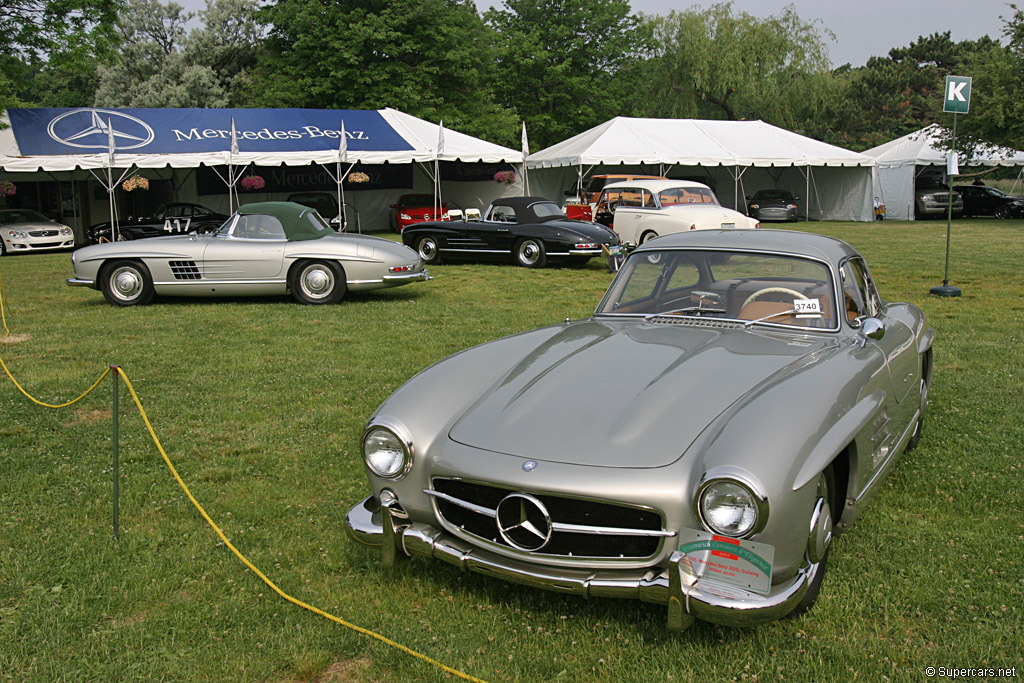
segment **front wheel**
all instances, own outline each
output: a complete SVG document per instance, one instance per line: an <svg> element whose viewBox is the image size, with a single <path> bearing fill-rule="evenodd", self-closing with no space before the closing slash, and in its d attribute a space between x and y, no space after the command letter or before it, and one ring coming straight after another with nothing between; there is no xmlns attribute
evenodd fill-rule
<svg viewBox="0 0 1024 683"><path fill-rule="evenodd" d="M344 271L339 264L333 261L325 261L313 260L301 262L292 269L289 279L289 288L294 299L299 303L313 305L338 303L346 293L346 280Z"/></svg>
<svg viewBox="0 0 1024 683"><path fill-rule="evenodd" d="M543 244L540 240L533 238L527 238L522 240L516 245L515 252L516 261L521 266L529 268L542 268L546 263L546 253Z"/></svg>
<svg viewBox="0 0 1024 683"><path fill-rule="evenodd" d="M140 262L129 260L121 260L104 267L101 274L101 289L108 303L118 306L146 305L152 301L154 294L154 288L148 268Z"/></svg>
<svg viewBox="0 0 1024 683"><path fill-rule="evenodd" d="M808 559L816 564L815 572L803 597L793 610L786 617L795 618L810 610L818 598L826 572L828 557L831 547L833 524L831 513L831 503L835 501L835 479L833 467L831 463L818 477L818 494L811 526L811 535L808 541L807 554Z"/></svg>
<svg viewBox="0 0 1024 683"><path fill-rule="evenodd" d="M994 216L998 219L1006 219L1010 218L1011 214L1009 207L1003 205L996 208Z"/></svg>
<svg viewBox="0 0 1024 683"><path fill-rule="evenodd" d="M425 265L435 265L441 263L441 256L439 246L436 237L430 235L419 238L416 244L416 249L419 256Z"/></svg>

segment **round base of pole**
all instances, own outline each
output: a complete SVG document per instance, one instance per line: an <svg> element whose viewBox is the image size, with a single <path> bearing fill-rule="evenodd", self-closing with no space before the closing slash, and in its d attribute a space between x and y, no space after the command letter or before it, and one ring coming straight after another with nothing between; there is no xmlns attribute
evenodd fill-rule
<svg viewBox="0 0 1024 683"><path fill-rule="evenodd" d="M961 289L952 285L945 284L933 287L929 290L932 295L943 297L957 297L961 296Z"/></svg>

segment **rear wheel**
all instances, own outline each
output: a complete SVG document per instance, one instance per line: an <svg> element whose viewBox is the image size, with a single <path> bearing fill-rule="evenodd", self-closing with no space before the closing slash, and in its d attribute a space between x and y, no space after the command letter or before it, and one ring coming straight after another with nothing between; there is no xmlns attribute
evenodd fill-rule
<svg viewBox="0 0 1024 683"><path fill-rule="evenodd" d="M344 271L339 264L333 261L310 260L301 262L292 269L289 279L289 288L294 299L299 303L313 305L338 303L346 293L346 280Z"/></svg>
<svg viewBox="0 0 1024 683"><path fill-rule="evenodd" d="M101 272L100 279L100 287L108 303L117 306L146 305L152 301L154 294L154 288L148 268L140 262L131 260L118 260L104 267Z"/></svg>
<svg viewBox="0 0 1024 683"><path fill-rule="evenodd" d="M920 405L918 419L911 437L908 443L906 450L908 452L916 448L921 440L923 432L923 425L925 413L928 403L929 382L928 381L928 364L930 361L927 354L922 362L922 373L920 393Z"/></svg>
<svg viewBox="0 0 1024 683"><path fill-rule="evenodd" d="M515 255L517 263L523 267L532 268L542 268L546 263L546 253L543 244L538 239L532 238L526 238L518 242L515 248Z"/></svg>
<svg viewBox="0 0 1024 683"><path fill-rule="evenodd" d="M653 231L646 231L640 236L639 244L643 244L657 237L658 237L657 233Z"/></svg>

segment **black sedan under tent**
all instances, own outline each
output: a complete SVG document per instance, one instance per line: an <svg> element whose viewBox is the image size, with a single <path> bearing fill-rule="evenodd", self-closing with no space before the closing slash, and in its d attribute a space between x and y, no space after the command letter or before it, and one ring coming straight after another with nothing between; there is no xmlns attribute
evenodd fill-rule
<svg viewBox="0 0 1024 683"><path fill-rule="evenodd" d="M297 193L318 193L344 207L350 231L386 231L392 205L404 193L433 194L452 207L486 207L495 197L521 195L523 152L497 145L389 108L380 110L11 108L0 120L0 207L33 208L74 227L80 238L89 225L110 220L112 210L118 220L154 212L159 205L177 201L194 202L224 214L243 203L285 199Z"/></svg>

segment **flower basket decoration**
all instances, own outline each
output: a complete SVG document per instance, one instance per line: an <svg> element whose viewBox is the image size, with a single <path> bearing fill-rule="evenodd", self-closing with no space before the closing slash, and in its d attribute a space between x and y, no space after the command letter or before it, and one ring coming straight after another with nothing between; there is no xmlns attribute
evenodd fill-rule
<svg viewBox="0 0 1024 683"><path fill-rule="evenodd" d="M515 182L516 178L516 173L512 170L505 171L500 171L494 174L494 180L499 183L506 183L510 184Z"/></svg>
<svg viewBox="0 0 1024 683"><path fill-rule="evenodd" d="M257 191L263 189L266 184L264 179L258 175L248 175L241 179L240 184L243 190L250 191Z"/></svg>
<svg viewBox="0 0 1024 683"><path fill-rule="evenodd" d="M12 182L5 180L0 180L0 197L14 196L16 193L16 186Z"/></svg>
<svg viewBox="0 0 1024 683"><path fill-rule="evenodd" d="M140 176L133 176L122 182L122 189L127 192L135 190L149 190L149 182L147 178Z"/></svg>
<svg viewBox="0 0 1024 683"><path fill-rule="evenodd" d="M362 172L356 172L349 175L348 179L350 183L364 183L369 182L370 178L366 173Z"/></svg>

